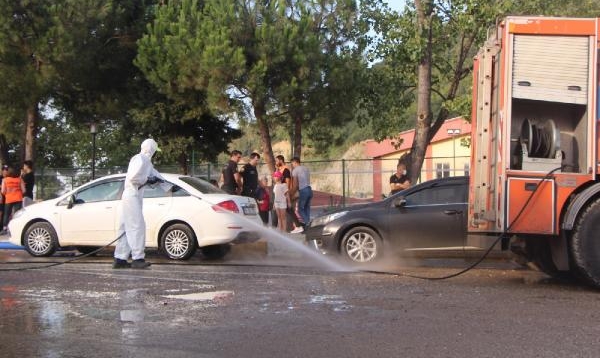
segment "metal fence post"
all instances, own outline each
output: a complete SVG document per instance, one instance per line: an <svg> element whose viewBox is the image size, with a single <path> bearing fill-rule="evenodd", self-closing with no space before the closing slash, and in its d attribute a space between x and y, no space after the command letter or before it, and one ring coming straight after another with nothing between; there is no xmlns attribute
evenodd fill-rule
<svg viewBox="0 0 600 358"><path fill-rule="evenodd" d="M41 198L45 199L45 194L44 190L45 182L44 171L44 167L41 167Z"/></svg>
<svg viewBox="0 0 600 358"><path fill-rule="evenodd" d="M192 148L192 174L190 175L195 176L195 150L196 149Z"/></svg>
<svg viewBox="0 0 600 358"><path fill-rule="evenodd" d="M346 201L346 166L345 159L342 159L342 207L345 207Z"/></svg>

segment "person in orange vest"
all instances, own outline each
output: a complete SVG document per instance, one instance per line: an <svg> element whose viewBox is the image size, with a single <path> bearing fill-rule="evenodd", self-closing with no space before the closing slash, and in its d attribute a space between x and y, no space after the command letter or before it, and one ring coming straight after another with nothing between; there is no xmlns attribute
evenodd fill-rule
<svg viewBox="0 0 600 358"><path fill-rule="evenodd" d="M25 185L18 172L10 165L7 172L8 176L3 178L1 188L1 192L4 196L5 200L5 204L3 222L4 227L1 233L6 234L7 226L13 213L22 208L23 193L25 192Z"/></svg>

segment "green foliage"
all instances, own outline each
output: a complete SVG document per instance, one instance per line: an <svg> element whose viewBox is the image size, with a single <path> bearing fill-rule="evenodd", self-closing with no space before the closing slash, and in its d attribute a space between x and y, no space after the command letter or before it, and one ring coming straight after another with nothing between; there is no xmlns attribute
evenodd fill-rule
<svg viewBox="0 0 600 358"><path fill-rule="evenodd" d="M234 10L232 1L211 1L184 0L174 1L157 7L155 20L147 26L147 34L138 41L139 52L134 62L143 72L147 79L162 93L170 98L186 100L191 103L196 100L210 104L212 109L227 109L227 88L222 85L230 78L238 76L243 66L243 58L242 49L233 47L230 40L235 36L236 22L233 17Z"/></svg>
<svg viewBox="0 0 600 358"><path fill-rule="evenodd" d="M240 131L229 126L226 120L217 117L202 107L184 101L171 99L156 93L155 96L146 98L146 106L130 110L133 119L130 125L134 131L143 137L152 136L158 140L162 151L160 160L167 163L182 160L181 156L190 153L193 149L196 153L196 159L200 161L214 161L218 154L226 150L229 142L241 135Z"/></svg>
<svg viewBox="0 0 600 358"><path fill-rule="evenodd" d="M292 121L300 120L305 123L318 118L326 119L328 123L343 123L352 117L354 94L355 73L361 69L360 58L348 50L353 38L353 24L356 13L355 1L286 1L250 2L238 0L207 0L203 2L191 0L171 1L157 8L155 20L148 26L147 33L139 42L140 51L135 62L152 84L170 100L191 103L192 99L200 106L213 113L230 115L235 112L243 123L257 122L260 133L261 148L268 155L271 150L271 133L281 126L292 128Z"/></svg>
<svg viewBox="0 0 600 358"><path fill-rule="evenodd" d="M415 2L410 0L401 12L392 12L382 0L360 0L360 10L352 0L274 0L270 1L220 0L0 0L0 133L0 159L18 160L24 145L26 109L40 108L37 136L38 162L44 166L89 165L91 156L90 122L96 122L100 130L96 138L98 167L125 165L145 137L153 136L165 151L155 159L160 163L187 161L186 154L195 151L195 160L214 160L243 131L247 134L235 144L249 152L270 146L264 140L298 140L292 135L300 122L303 145L308 155L331 156L351 143L369 138L383 139L415 125L418 62L428 47L427 37L418 31ZM512 0L431 0L432 16L425 29L432 29L432 111L436 120L470 113L471 60L490 28L505 14L536 14L558 16L599 16L600 4L597 0L516 1ZM231 119L238 121L239 129L233 128Z"/></svg>
<svg viewBox="0 0 600 358"><path fill-rule="evenodd" d="M500 0L496 1L478 0L433 0L429 2L434 8L431 24L432 32L432 113L441 120L460 115L469 117L470 111L472 58L487 36L487 30L493 27L500 18L507 15L529 14L563 16L597 16L600 12L600 3L594 0L524 1ZM427 38L417 31L415 1L408 1L404 10L399 12L392 11L382 0L365 0L361 2L362 22L362 41L370 45L366 57L372 62L379 61L368 70L363 81L366 85L364 89L358 117L362 125L372 127L378 140L394 136L400 131L414 126L417 81L416 70L419 59L426 47ZM371 29L376 35L369 33L366 29Z"/></svg>

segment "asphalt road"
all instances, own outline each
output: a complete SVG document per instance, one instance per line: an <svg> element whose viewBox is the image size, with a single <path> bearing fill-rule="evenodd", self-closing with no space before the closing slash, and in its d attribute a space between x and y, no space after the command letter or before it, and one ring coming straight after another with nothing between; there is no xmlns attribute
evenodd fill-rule
<svg viewBox="0 0 600 358"><path fill-rule="evenodd" d="M288 255L280 255L233 256L221 262L210 262L197 258L182 264L162 259L151 253L148 258L155 263L149 270L112 270L110 254L45 269L18 271L0 271L0 350L3 357L391 357L597 357L600 347L600 332L597 291L552 280L542 274L502 261L491 261L456 278L434 281L415 279L399 275L351 271L333 272L334 264L328 264L306 254ZM386 267L391 271L434 277L451 274L468 263L463 260L413 260ZM0 250L0 269L37 266L42 259L30 260L23 251ZM70 258L70 252L48 259L59 263Z"/></svg>

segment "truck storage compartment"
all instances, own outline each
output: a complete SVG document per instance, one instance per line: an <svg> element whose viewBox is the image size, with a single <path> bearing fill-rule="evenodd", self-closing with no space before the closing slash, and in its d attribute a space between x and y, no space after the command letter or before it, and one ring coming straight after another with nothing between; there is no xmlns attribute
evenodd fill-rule
<svg viewBox="0 0 600 358"><path fill-rule="evenodd" d="M590 80L590 66L593 56L590 50L591 37L587 36L563 36L513 35L512 40L511 83L510 87L511 99L510 123L511 139L511 169L540 172L547 172L562 166L559 172L584 173L588 171L586 152L588 137L588 108Z"/></svg>
<svg viewBox="0 0 600 358"><path fill-rule="evenodd" d="M585 151L587 144L587 109L585 105L518 99L512 99L511 132L511 169L547 172L564 164L562 172L584 173L587 169ZM554 133L551 128L555 128Z"/></svg>
<svg viewBox="0 0 600 358"><path fill-rule="evenodd" d="M554 234L556 226L556 213L554 209L556 200L556 186L553 179L546 179L542 181L540 178L510 177L507 180L507 221L504 226L512 233ZM550 210L540 210L540 208L546 208Z"/></svg>
<svg viewBox="0 0 600 358"><path fill-rule="evenodd" d="M512 90L512 97L517 98L566 103L587 104L590 46L590 38L585 36L551 36L529 35L514 35Z"/></svg>

